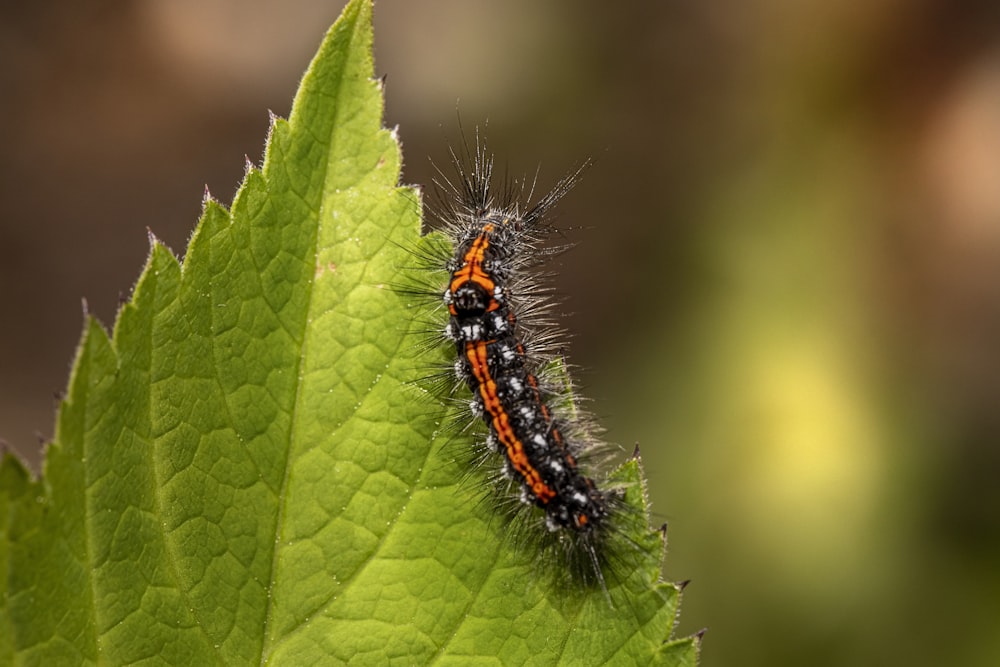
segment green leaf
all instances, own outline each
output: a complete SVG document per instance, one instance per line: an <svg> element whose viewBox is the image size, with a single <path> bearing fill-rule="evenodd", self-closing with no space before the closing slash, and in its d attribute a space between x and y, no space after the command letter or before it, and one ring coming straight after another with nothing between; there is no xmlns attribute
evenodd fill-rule
<svg viewBox="0 0 1000 667"><path fill-rule="evenodd" d="M615 609L601 591L569 590L544 583L527 558L505 545L437 435L442 408L410 384L427 362L410 331L415 314L401 295L387 288L411 260L406 250L432 241L420 238L420 195L398 185L401 156L393 134L381 128L382 98L372 70L371 0L352 0L329 33L303 80L289 120L274 119L262 169L249 169L230 211L209 198L182 264L156 240L132 298L120 311L111 336L88 317L41 479L32 480L18 460L3 454L0 471L0 663L35 665L96 664L523 664L695 664L696 639L669 640L680 595L675 585L658 582L662 537L647 528L639 463L631 460L616 475L630 484L627 501L642 511L624 528L643 550L635 567L614 587Z"/></svg>

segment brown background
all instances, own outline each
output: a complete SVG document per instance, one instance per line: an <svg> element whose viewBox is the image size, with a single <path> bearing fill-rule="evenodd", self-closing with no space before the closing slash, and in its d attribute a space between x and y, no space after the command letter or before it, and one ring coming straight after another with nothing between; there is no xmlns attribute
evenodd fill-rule
<svg viewBox="0 0 1000 667"><path fill-rule="evenodd" d="M467 125L489 120L490 144L515 174L540 170L546 186L588 155L597 162L559 210L579 247L558 261L560 291L567 296L574 362L612 441L642 444L657 518L671 523L667 577L694 580L686 593L680 633L708 626L703 665L1000 665L1000 531L1000 4L920 0L584 2L381 1L376 8L376 70L388 76L386 125L399 125L406 159L404 182L429 183L428 155L442 162L458 108ZM0 438L36 463L40 440L52 435L55 395L63 389L81 324L81 298L107 326L141 270L148 247L146 228L181 253L196 222L205 185L228 202L244 172L244 156L259 161L270 110L286 116L299 76L342 4L313 1L92 0L78 3L4 3L0 11L0 201Z"/></svg>

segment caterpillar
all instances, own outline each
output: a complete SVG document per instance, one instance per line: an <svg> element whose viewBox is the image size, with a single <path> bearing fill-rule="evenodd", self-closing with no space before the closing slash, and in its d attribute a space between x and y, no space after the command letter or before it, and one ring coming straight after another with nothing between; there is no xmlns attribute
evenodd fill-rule
<svg viewBox="0 0 1000 667"><path fill-rule="evenodd" d="M613 559L612 542L626 540L616 524L626 510L622 489L607 484L596 472L611 449L600 441L592 421L580 407L557 344L563 339L547 315L553 302L550 288L540 284L539 264L567 247L545 248L545 241L557 231L548 221L554 206L573 188L589 161L558 182L554 188L531 204L534 181L525 196L525 182L506 178L498 185L494 178L494 159L476 133L474 148L463 139L461 155L451 148L452 177L439 170L434 182L436 199L427 209L451 243L425 257L426 263L449 274L444 288L427 290L447 309L448 322L436 335L453 346L456 354L453 368L445 370L449 395L456 396L463 386L471 393L459 429L468 431L470 422L482 424L469 457L473 470L485 469L492 501L513 530L507 532L518 545L533 543L538 550L538 560L548 562L578 581L599 586L608 595L607 572Z"/></svg>

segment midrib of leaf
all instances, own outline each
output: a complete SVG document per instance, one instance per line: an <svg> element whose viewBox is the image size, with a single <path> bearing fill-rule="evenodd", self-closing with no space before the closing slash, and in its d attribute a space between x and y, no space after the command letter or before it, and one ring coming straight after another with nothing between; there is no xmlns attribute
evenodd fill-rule
<svg viewBox="0 0 1000 667"><path fill-rule="evenodd" d="M315 221L317 232L313 239L312 258L314 265L319 263L316 241L328 211L323 194L337 190L340 183L340 174L334 159L337 154L337 132L344 103L339 100L333 106L332 120L327 140L320 143L326 147L328 157L322 166L323 184L315 201L309 203L310 210L316 210ZM329 38L327 48L316 55L317 62L323 58L326 51L338 46L346 59L350 54L371 52L370 41L359 48L352 47L365 20L370 22L370 6L364 3L347 8L330 32L349 35L346 40ZM301 350L295 369L298 380L295 384L292 412L288 430L289 454L285 459L279 498L285 499L292 467L290 461L296 446L301 440L294 435L300 414L303 389L302 369L308 365L306 361L310 348L308 332L300 338ZM269 587L272 591L277 588L278 561L282 552L282 536L287 508L287 500L279 501ZM300 108L308 94L318 95L314 72L310 69L301 83L287 125L294 127L311 119L302 119ZM275 639L270 631L273 618L273 595L268 595L263 630L264 643L259 663L265 665ZM313 310L316 282L310 280L307 303L302 315L302 331L306 333ZM337 71L338 82L334 85L326 84L323 89L342 91L347 65ZM295 633L304 621L282 630L282 638ZM262 167L266 181L271 168L269 150ZM273 117L271 137L277 139L276 126L281 120ZM354 8L353 17L349 12Z"/></svg>

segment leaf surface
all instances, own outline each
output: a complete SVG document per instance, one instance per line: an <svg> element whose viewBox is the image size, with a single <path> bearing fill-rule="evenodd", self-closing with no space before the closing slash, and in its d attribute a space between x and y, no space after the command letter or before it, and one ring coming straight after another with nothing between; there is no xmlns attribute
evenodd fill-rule
<svg viewBox="0 0 1000 667"><path fill-rule="evenodd" d="M182 264L155 239L144 271L110 334L88 317L41 479L33 481L18 460L4 454L0 469L0 657L2 664L455 664L695 664L698 643L692 638L668 641L680 593L673 584L657 583L662 542L640 514L626 529L643 550L639 565L618 585L629 603L612 609L601 591L567 591L542 583L529 562L503 542L438 435L442 407L411 384L422 368L445 359L445 350L422 355L412 333L414 312L403 296L389 288L421 243L419 194L398 186L401 156L395 136L381 127L382 94L373 76L370 0L352 0L329 32L301 84L289 120L274 119L261 169L250 168L230 210L209 198ZM630 485L629 502L644 511L639 465L633 460L616 473Z"/></svg>

